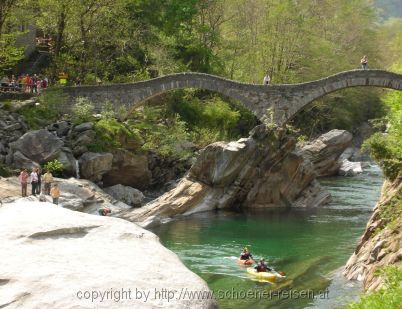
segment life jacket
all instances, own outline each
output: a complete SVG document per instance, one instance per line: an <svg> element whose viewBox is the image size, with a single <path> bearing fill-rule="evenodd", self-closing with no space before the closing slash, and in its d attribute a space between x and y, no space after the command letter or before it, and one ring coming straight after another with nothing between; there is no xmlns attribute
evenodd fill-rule
<svg viewBox="0 0 402 309"><path fill-rule="evenodd" d="M257 272L266 272L268 270L265 264L261 263L258 263L258 265L256 267Z"/></svg>
<svg viewBox="0 0 402 309"><path fill-rule="evenodd" d="M249 252L242 252L240 258L242 260L246 260L250 259L251 255Z"/></svg>

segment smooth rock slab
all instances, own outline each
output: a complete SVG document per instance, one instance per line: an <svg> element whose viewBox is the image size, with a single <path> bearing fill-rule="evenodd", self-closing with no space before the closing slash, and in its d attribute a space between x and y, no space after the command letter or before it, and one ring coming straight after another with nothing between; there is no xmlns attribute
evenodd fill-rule
<svg viewBox="0 0 402 309"><path fill-rule="evenodd" d="M169 308L216 308L215 301L208 299L178 299L182 290L210 292L204 281L185 267L176 255L161 245L156 235L141 228L134 224L117 218L94 216L64 209L49 203L31 202L24 202L5 205L0 211L0 307L15 308L154 308L158 307ZM166 289L176 296L169 300L162 297L162 289ZM92 301L84 299L84 295L88 296L93 295L98 297ZM105 297L107 291L115 291ZM104 295L103 301L100 294Z"/></svg>

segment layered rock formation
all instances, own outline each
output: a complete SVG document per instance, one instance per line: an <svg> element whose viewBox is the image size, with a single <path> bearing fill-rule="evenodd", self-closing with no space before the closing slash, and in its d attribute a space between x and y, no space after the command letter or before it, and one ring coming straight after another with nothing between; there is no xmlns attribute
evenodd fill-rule
<svg viewBox="0 0 402 309"><path fill-rule="evenodd" d="M345 266L344 275L349 279L358 280L363 282L364 288L370 291L380 288L383 283L383 278L375 272L385 266L394 264L402 267L401 259L402 253L401 245L402 241L402 177L399 177L392 183L385 182L380 200L375 207L372 215L368 223L365 231L356 248L354 253L350 258Z"/></svg>
<svg viewBox="0 0 402 309"><path fill-rule="evenodd" d="M23 202L8 205L0 208L0 307L15 308L152 308L160 307L167 308L217 308L215 301L208 298L209 289L204 281L185 267L176 255L161 245L157 236L129 222L115 218L95 216L68 210L46 203ZM179 297L182 291L203 291L204 298ZM143 258L144 252L153 254L147 258Z"/></svg>
<svg viewBox="0 0 402 309"><path fill-rule="evenodd" d="M289 207L294 206L303 207L320 206L329 200L329 194L323 191L315 180L316 175L312 165L296 149L296 140L288 136L281 130L271 131L261 125L255 128L251 133L250 137L241 139L236 142L225 143L220 142L209 145L202 152L187 174L178 184L175 188L143 207L123 214L122 217L128 220L138 222L143 225L155 224L168 218L182 214L186 215L197 212L216 209L233 208Z"/></svg>
<svg viewBox="0 0 402 309"><path fill-rule="evenodd" d="M352 141L352 134L344 130L331 130L313 141L303 146L301 152L306 159L312 162L315 170L318 177L336 175L342 163L339 159L342 154Z"/></svg>

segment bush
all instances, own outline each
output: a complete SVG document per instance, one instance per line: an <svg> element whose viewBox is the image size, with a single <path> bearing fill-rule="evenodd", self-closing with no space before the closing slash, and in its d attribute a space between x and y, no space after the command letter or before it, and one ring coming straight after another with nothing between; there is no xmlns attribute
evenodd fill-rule
<svg viewBox="0 0 402 309"><path fill-rule="evenodd" d="M147 130L145 134L145 144L141 147L145 150L152 151L164 157L169 157L177 159L187 157L193 153L190 150L181 148L179 143L183 142L188 141L190 136L186 128L186 123L182 120L178 114L175 118L164 124L160 123L155 125L152 130Z"/></svg>
<svg viewBox="0 0 402 309"><path fill-rule="evenodd" d="M44 169L52 173L53 174L57 175L61 175L61 171L62 171L64 167L63 163L62 163L56 159L55 160L47 162L44 166Z"/></svg>
<svg viewBox="0 0 402 309"><path fill-rule="evenodd" d="M371 293L362 297L358 303L354 303L348 306L349 309L370 309L395 308L399 308L402 303L402 270L397 266L388 266L378 273L386 278L384 280L385 286L379 290Z"/></svg>
<svg viewBox="0 0 402 309"><path fill-rule="evenodd" d="M123 147L125 143L137 144L139 149L143 143L141 136L136 128L128 126L114 118L105 118L101 117L103 118L95 124L96 138L95 142L91 145L89 145L89 150L97 152L108 151L111 149L117 149Z"/></svg>
<svg viewBox="0 0 402 309"><path fill-rule="evenodd" d="M2 164L0 164L0 176L3 177L9 177L13 175L14 174L13 170L6 166Z"/></svg>
<svg viewBox="0 0 402 309"><path fill-rule="evenodd" d="M72 110L73 116L73 122L76 124L93 121L94 105L89 99L82 97L78 97L80 98L77 98Z"/></svg>

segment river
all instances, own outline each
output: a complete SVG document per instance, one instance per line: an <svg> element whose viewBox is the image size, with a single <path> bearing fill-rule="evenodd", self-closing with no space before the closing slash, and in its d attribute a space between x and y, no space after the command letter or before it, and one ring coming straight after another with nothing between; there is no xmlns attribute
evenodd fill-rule
<svg viewBox="0 0 402 309"><path fill-rule="evenodd" d="M375 164L366 168L364 173L355 177L333 177L320 179L320 183L332 194L332 202L328 205L320 208L259 211L236 213L223 211L212 213L202 213L168 223L153 229L166 247L177 253L185 265L204 279L215 294L221 308L245 308L251 306L255 308L336 308L357 298L361 288L359 284L345 281L340 274L340 269L351 255L379 197L383 178L380 170ZM248 246L255 258L264 257L276 270L285 272L288 278L277 284L254 281L246 272L246 268L237 264L236 260L244 246Z"/></svg>

